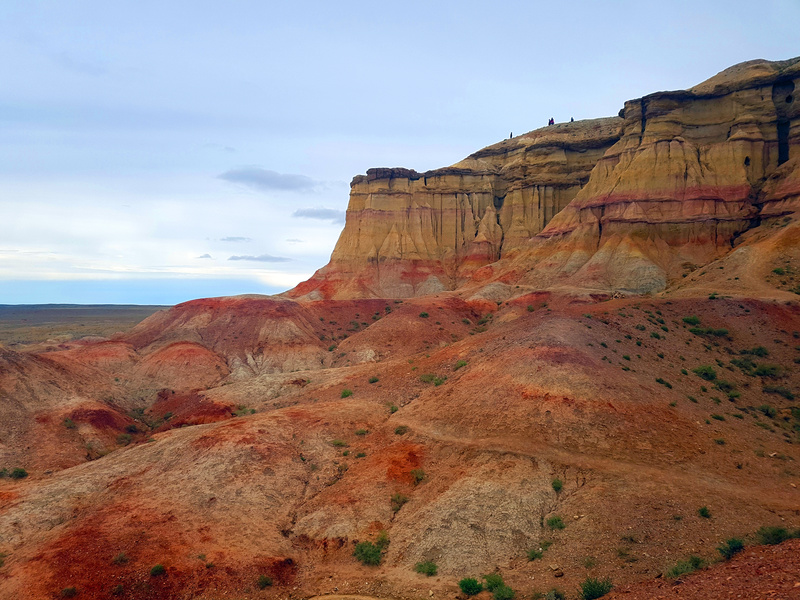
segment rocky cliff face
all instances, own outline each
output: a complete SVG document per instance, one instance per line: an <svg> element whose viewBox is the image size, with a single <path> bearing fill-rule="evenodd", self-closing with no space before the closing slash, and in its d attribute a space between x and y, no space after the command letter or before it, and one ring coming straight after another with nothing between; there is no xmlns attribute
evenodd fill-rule
<svg viewBox="0 0 800 600"><path fill-rule="evenodd" d="M551 126L485 148L451 167L421 173L406 169L370 169L367 174L353 178L346 225L327 266L293 291L295 296L311 294L312 298L376 296L381 297L406 297L453 289L465 281L476 268L494 262L516 249L520 249L572 200L587 181L591 170L607 149L619 139L623 119L616 117Z"/></svg>
<svg viewBox="0 0 800 600"><path fill-rule="evenodd" d="M565 286L642 293L662 290L672 281L730 251L742 233L768 219L783 217L798 210L798 152L800 148L800 59L778 62L758 60L736 65L688 91L660 92L627 102L618 117L550 126L486 148L451 167L422 173L404 169L372 169L353 180L346 225L328 265L290 293L295 297L408 297L457 288L472 278L480 282L492 279L540 288Z"/></svg>

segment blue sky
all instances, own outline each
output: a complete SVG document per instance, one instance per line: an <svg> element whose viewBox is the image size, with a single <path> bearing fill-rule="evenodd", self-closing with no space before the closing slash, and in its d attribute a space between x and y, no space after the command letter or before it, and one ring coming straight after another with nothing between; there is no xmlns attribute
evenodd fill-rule
<svg viewBox="0 0 800 600"><path fill-rule="evenodd" d="M98 302L170 304L201 296L282 292L325 265L343 224L351 177L375 166L403 166L424 170L451 164L485 145L545 125L551 115L558 121L615 115L625 100L661 89L685 89L738 62L755 58L784 59L800 54L796 27L800 17L798 1L590 2L370 2L156 1L0 1L0 267L0 303Z"/></svg>

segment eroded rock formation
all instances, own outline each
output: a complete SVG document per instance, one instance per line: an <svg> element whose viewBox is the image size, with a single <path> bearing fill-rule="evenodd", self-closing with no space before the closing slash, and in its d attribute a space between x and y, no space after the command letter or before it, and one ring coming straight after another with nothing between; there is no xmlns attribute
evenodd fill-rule
<svg viewBox="0 0 800 600"><path fill-rule="evenodd" d="M800 143L800 105L795 98L800 87L800 58L780 62L752 61L732 67L687 91L659 92L626 103L619 117L550 126L489 147L448 168L421 173L405 169L373 169L353 179L346 225L327 266L291 292L292 297L325 298L364 297L407 297L458 288L474 276L480 282L493 279L541 288L563 286L642 293L659 291L678 278L730 251L741 234L767 218L781 217L798 210L798 147Z"/></svg>

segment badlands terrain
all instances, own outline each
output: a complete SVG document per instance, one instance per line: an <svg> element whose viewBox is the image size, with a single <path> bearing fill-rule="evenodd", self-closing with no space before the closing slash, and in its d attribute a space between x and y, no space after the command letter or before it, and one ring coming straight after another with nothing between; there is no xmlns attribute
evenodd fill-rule
<svg viewBox="0 0 800 600"><path fill-rule="evenodd" d="M422 173L400 168L373 169L353 180L345 228L327 266L285 295L198 299L159 311L119 334L17 338L0 346L0 572L0 598L342 598L465 598L459 580L503 577L494 598L579 598L587 579L611 582L610 598L800 598L800 202L800 59L739 64L686 91L659 92L626 102L618 116L553 125L485 148L450 167ZM744 547L725 561L733 537Z"/></svg>

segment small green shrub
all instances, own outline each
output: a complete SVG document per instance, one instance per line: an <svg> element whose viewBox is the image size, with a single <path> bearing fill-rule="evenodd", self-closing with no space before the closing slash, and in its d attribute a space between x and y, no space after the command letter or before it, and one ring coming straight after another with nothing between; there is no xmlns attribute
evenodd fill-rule
<svg viewBox="0 0 800 600"><path fill-rule="evenodd" d="M707 506L704 506L698 509L698 515L703 518L707 518L705 519L711 518L711 513Z"/></svg>
<svg viewBox="0 0 800 600"><path fill-rule="evenodd" d="M662 378L656 378L655 381L660 384L663 385L669 389L672 389L673 386L667 381Z"/></svg>
<svg viewBox="0 0 800 600"><path fill-rule="evenodd" d="M551 484L553 489L556 493L558 493L562 490L563 486L563 482L558 478L557 478L553 480Z"/></svg>
<svg viewBox="0 0 800 600"><path fill-rule="evenodd" d="M458 583L459 587L464 594L468 596L474 596L483 591L483 586L477 579L473 578L463 578Z"/></svg>
<svg viewBox="0 0 800 600"><path fill-rule="evenodd" d="M502 575L494 573L483 575L483 579L485 580L486 589L493 592L500 587L505 585Z"/></svg>
<svg viewBox="0 0 800 600"><path fill-rule="evenodd" d="M362 428L355 431L355 435L362 436L364 436L368 434L368 430Z"/></svg>
<svg viewBox="0 0 800 600"><path fill-rule="evenodd" d="M430 577L436 575L438 571L437 565L432 562L429 561L425 562L421 562L416 564L414 568L416 572Z"/></svg>
<svg viewBox="0 0 800 600"><path fill-rule="evenodd" d="M390 543L387 531L385 530L381 530L376 538L375 545L382 551L386 549Z"/></svg>
<svg viewBox="0 0 800 600"><path fill-rule="evenodd" d="M119 565L125 564L130 561L129 560L128 556L123 552L122 552L118 554L112 559L112 564Z"/></svg>
<svg viewBox="0 0 800 600"><path fill-rule="evenodd" d="M63 422L63 425L68 429L74 429L76 428L76 424L73 420L69 418L65 418Z"/></svg>
<svg viewBox="0 0 800 600"><path fill-rule="evenodd" d="M122 596L124 593L124 589L123 585L119 584L118 584L112 588L110 592L111 595L116 597L117 596Z"/></svg>
<svg viewBox="0 0 800 600"><path fill-rule="evenodd" d="M429 316L430 315L426 312L421 312L419 315L419 317L424 318L428 318Z"/></svg>
<svg viewBox="0 0 800 600"><path fill-rule="evenodd" d="M403 435L408 432L409 428L409 427L405 425L401 425L397 427L396 426L394 433L397 435Z"/></svg>
<svg viewBox="0 0 800 600"><path fill-rule="evenodd" d="M401 509L403 505L409 501L408 497L400 493L396 493L391 496L391 505L393 512L397 512Z"/></svg>
<svg viewBox="0 0 800 600"><path fill-rule="evenodd" d="M493 590L493 596L494 600L512 600L515 596L515 591L507 585L503 585Z"/></svg>
<svg viewBox="0 0 800 600"><path fill-rule="evenodd" d="M346 398L352 396L353 393L352 390L348 389L342 389L340 397L342 398Z"/></svg>
<svg viewBox="0 0 800 600"><path fill-rule="evenodd" d="M17 467L10 472L9 477L13 479L23 479L28 476L28 472L23 468Z"/></svg>
<svg viewBox="0 0 800 600"><path fill-rule="evenodd" d="M457 371L459 369L464 367L468 364L466 360L460 360L455 363L455 364L453 368L454 371Z"/></svg>
<svg viewBox="0 0 800 600"><path fill-rule="evenodd" d="M740 354L747 355L752 355L760 357L764 357L769 355L768 349L762 346L758 346L751 349L740 350Z"/></svg>
<svg viewBox="0 0 800 600"><path fill-rule="evenodd" d="M708 365L701 365L691 371L703 379L707 381L711 381L715 380L717 376L715 370L712 366Z"/></svg>
<svg viewBox="0 0 800 600"><path fill-rule="evenodd" d="M581 592L581 598L584 600L594 600L603 596L610 592L613 586L610 579L598 579L589 577L580 584Z"/></svg>
<svg viewBox="0 0 800 600"><path fill-rule="evenodd" d="M375 566L380 564L382 556L380 548L371 542L364 541L366 542L359 542L356 546L353 554L363 565Z"/></svg>
<svg viewBox="0 0 800 600"><path fill-rule="evenodd" d="M390 407L389 408L390 414L392 414L396 413L399 409L400 408L396 405L392 404L388 406Z"/></svg>
<svg viewBox="0 0 800 600"><path fill-rule="evenodd" d="M117 445L124 446L129 445L132 441L132 436L127 433L122 433L117 436L116 441Z"/></svg>
<svg viewBox="0 0 800 600"><path fill-rule="evenodd" d="M162 576L166 574L166 570L164 566L159 563L151 568L150 573L150 577L157 577Z"/></svg>
<svg viewBox="0 0 800 600"><path fill-rule="evenodd" d="M740 552L744 549L744 544L742 540L737 538L730 538L717 548L717 549L725 560L729 560L736 554Z"/></svg>
<svg viewBox="0 0 800 600"><path fill-rule="evenodd" d="M555 530L563 530L566 526L563 520L560 516L554 516L547 519L546 523L549 528Z"/></svg>
<svg viewBox="0 0 800 600"><path fill-rule="evenodd" d="M410 472L414 485L418 485L420 483L424 480L426 476L425 472L421 469L412 469Z"/></svg>
<svg viewBox="0 0 800 600"><path fill-rule="evenodd" d="M364 451L356 453L355 457L358 458L363 458L367 456L367 455Z"/></svg>
<svg viewBox="0 0 800 600"><path fill-rule="evenodd" d="M666 576L669 578L674 579L686 574L691 573L701 568L704 564L703 559L692 554L687 560L681 560L673 567L667 571Z"/></svg>
<svg viewBox="0 0 800 600"><path fill-rule="evenodd" d="M379 380L380 379L376 376L371 376L368 381L371 384L377 383Z"/></svg>
<svg viewBox="0 0 800 600"><path fill-rule="evenodd" d="M692 315L694 316L684 317L682 319L684 323L695 326L700 324L700 319L696 316Z"/></svg>
<svg viewBox="0 0 800 600"><path fill-rule="evenodd" d="M794 400L794 394L788 388L780 386L764 386L761 390L765 393L776 394L781 396L789 400Z"/></svg>
<svg viewBox="0 0 800 600"><path fill-rule="evenodd" d="M766 416L772 419L778 414L775 408L767 404L763 404L758 407L759 411Z"/></svg>
<svg viewBox="0 0 800 600"><path fill-rule="evenodd" d="M764 545L776 545L788 540L791 536L787 529L782 527L770 526L762 526L756 533L759 542Z"/></svg>
<svg viewBox="0 0 800 600"><path fill-rule="evenodd" d="M257 581L257 587L262 590L273 585L273 580L268 576L261 574Z"/></svg>
<svg viewBox="0 0 800 600"><path fill-rule="evenodd" d="M74 587L65 587L67 588L63 588L60 595L64 598L72 598L77 596L77 589Z"/></svg>
<svg viewBox="0 0 800 600"><path fill-rule="evenodd" d="M527 556L529 561L532 561L543 558L543 551L538 549L532 549L528 551Z"/></svg>
<svg viewBox="0 0 800 600"><path fill-rule="evenodd" d="M723 415L717 414L713 414L712 413L711 418L720 421L725 421L725 417Z"/></svg>
<svg viewBox="0 0 800 600"><path fill-rule="evenodd" d="M335 439L330 442L332 446L337 447L346 447L349 445L346 441L339 439Z"/></svg>

